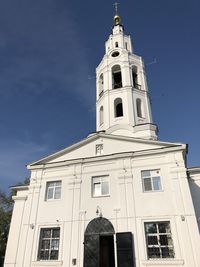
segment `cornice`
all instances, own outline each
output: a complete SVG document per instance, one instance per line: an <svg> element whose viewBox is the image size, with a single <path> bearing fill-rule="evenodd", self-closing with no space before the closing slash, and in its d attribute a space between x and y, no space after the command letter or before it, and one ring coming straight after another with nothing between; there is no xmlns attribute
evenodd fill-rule
<svg viewBox="0 0 200 267"><path fill-rule="evenodd" d="M195 166L197 167L193 167L187 168L187 169L190 175L191 174L200 174L200 166Z"/></svg>
<svg viewBox="0 0 200 267"><path fill-rule="evenodd" d="M27 196L14 196L11 198L15 201L26 201L27 200Z"/></svg>
<svg viewBox="0 0 200 267"><path fill-rule="evenodd" d="M31 163L26 167L29 169L34 169L31 167L38 165L47 164L46 161L50 161L56 158L72 151L89 143L100 138L105 138L115 140L127 141L145 144L151 144L159 146L164 146L164 148L175 147L181 146L184 150L186 148L186 144L178 143L166 142L155 140L151 140L139 138L110 134L102 132L96 132L91 134L87 137L76 143L75 143L68 147L56 152L37 161ZM161 148L157 148L155 149L159 149ZM149 149L146 151L150 151Z"/></svg>
<svg viewBox="0 0 200 267"><path fill-rule="evenodd" d="M85 158L81 158L66 160L59 162L53 162L33 165L31 166L30 164L29 168L30 170L37 169L41 169L57 167L69 165L79 164L83 164L88 163L105 161L110 160L115 160L123 158L130 158L143 157L153 155L163 154L172 152L183 151L185 150L185 145L174 145L174 146L151 149L139 151L129 152L124 152L106 155L97 156Z"/></svg>

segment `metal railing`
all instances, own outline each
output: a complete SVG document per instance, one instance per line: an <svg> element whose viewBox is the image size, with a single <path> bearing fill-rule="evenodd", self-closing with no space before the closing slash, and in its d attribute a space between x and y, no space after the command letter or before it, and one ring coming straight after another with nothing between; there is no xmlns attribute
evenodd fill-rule
<svg viewBox="0 0 200 267"><path fill-rule="evenodd" d="M122 88L122 82L117 83L115 82L113 86L114 89Z"/></svg>
<svg viewBox="0 0 200 267"><path fill-rule="evenodd" d="M141 90L141 85L136 83L134 84L134 88Z"/></svg>

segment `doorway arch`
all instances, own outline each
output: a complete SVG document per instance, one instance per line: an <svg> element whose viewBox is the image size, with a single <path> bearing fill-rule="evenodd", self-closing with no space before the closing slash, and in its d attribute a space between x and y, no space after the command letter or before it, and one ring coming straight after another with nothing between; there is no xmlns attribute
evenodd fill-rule
<svg viewBox="0 0 200 267"><path fill-rule="evenodd" d="M89 223L85 231L84 240L84 267L115 267L114 252L114 235L115 233L114 228L111 222L107 219L103 217L98 217L89 222Z"/></svg>

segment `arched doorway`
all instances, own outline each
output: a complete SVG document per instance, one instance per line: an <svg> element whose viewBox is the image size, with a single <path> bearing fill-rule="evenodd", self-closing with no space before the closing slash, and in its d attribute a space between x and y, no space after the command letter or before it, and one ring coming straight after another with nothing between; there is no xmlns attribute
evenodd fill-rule
<svg viewBox="0 0 200 267"><path fill-rule="evenodd" d="M98 218L92 220L88 225L85 232L84 241L84 267L115 267L114 252L114 232L115 234L114 228L111 222L107 219L102 217L98 217Z"/></svg>

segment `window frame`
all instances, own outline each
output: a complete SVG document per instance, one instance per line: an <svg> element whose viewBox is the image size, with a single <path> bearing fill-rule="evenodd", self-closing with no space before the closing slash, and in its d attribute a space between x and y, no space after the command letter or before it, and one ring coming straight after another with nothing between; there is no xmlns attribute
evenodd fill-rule
<svg viewBox="0 0 200 267"><path fill-rule="evenodd" d="M145 118L144 114L143 103L142 99L141 98L137 98L136 101L136 107L137 113L137 117L141 119L141 118Z"/></svg>
<svg viewBox="0 0 200 267"><path fill-rule="evenodd" d="M46 184L45 199L45 201L56 201L61 199L62 191L62 180L55 180L53 181L47 181ZM56 190L58 188L60 188L60 196L59 198L55 198ZM49 189L53 189L53 196L54 197L50 198L48 196ZM54 185L57 183L59 183L60 181L60 185ZM53 186L50 186L50 184L54 184Z"/></svg>
<svg viewBox="0 0 200 267"><path fill-rule="evenodd" d="M104 155L103 154L103 147L104 149L103 144L96 144L95 148L95 152L96 156Z"/></svg>
<svg viewBox="0 0 200 267"><path fill-rule="evenodd" d="M142 184L143 192L147 193L154 192L162 192L163 190L163 186L161 180L161 170L159 169L152 169L150 170L141 170L141 174ZM151 181L151 190L147 190L145 189L145 185L144 180L146 179L150 179ZM159 181L160 187L159 189L155 189L155 184L154 186L153 178L156 178L159 177ZM159 175L157 176L153 176L152 177L151 172L156 172L154 171L159 171ZM143 172L147 172L148 171L150 172L150 176L148 176L144 177L142 174Z"/></svg>
<svg viewBox="0 0 200 267"><path fill-rule="evenodd" d="M139 84L139 81L138 68L136 65L132 65L131 69L132 67L132 84L134 89L142 90L141 89L141 84Z"/></svg>
<svg viewBox="0 0 200 267"><path fill-rule="evenodd" d="M110 179L109 175L101 175L97 176L92 176L91 183L91 195L93 198L104 197L109 197L110 195ZM107 194L103 194L102 191L102 184L105 182L108 184L108 192ZM95 193L95 189L94 185L96 184L100 184L100 186L101 194L97 195ZM100 179L100 182L96 182L95 184L94 180L96 179ZM101 181L104 179L107 178L107 180L106 181Z"/></svg>
<svg viewBox="0 0 200 267"><path fill-rule="evenodd" d="M104 123L104 110L103 105L102 105L99 110L99 126L102 126Z"/></svg>
<svg viewBox="0 0 200 267"><path fill-rule="evenodd" d="M121 65L117 64L115 65L113 65L111 70L112 72L112 89L118 89L123 88L123 79L122 74ZM120 79L119 80L119 81L116 80Z"/></svg>
<svg viewBox="0 0 200 267"><path fill-rule="evenodd" d="M120 97L118 97L114 99L114 118L116 119L124 117L123 101L124 100Z"/></svg>
<svg viewBox="0 0 200 267"><path fill-rule="evenodd" d="M100 98L101 98L104 92L104 75L102 72L99 77L98 84L99 99Z"/></svg>
<svg viewBox="0 0 200 267"><path fill-rule="evenodd" d="M61 232L61 228L57 226L53 227L41 227L39 231L39 238L37 256L37 261L43 261L41 262L52 261L57 261L59 260L60 244ZM48 258L42 258L41 256L41 252L43 251L48 251ZM42 248L43 242L44 241L49 241L49 248ZM57 254L56 258L51 258L51 255L52 251L57 251ZM50 237L44 237L44 231L47 231L50 230ZM54 238L53 234L55 230L59 230L59 235L55 237ZM55 248L52 246L53 241L57 241L57 249L53 249Z"/></svg>
<svg viewBox="0 0 200 267"><path fill-rule="evenodd" d="M170 220L157 220L153 221L145 221L144 224L144 231L146 247L146 251L147 259L150 260L166 260L171 259L169 260L175 259L175 251L173 239L173 235L171 229L171 224ZM152 233L148 233L147 234L146 225L151 224L157 225L156 226L156 232ZM154 256L154 257L149 255L149 251L147 250L150 248L158 248L159 250L159 256ZM167 245L161 244L160 237L163 236L168 236L167 243L169 238L171 240L171 244L165 244ZM161 225L162 224L168 224L169 230L170 231L160 232L159 229L159 225ZM163 249L166 248L171 249L171 256L167 257L163 257L163 254L162 249ZM157 244L148 244L148 237L153 237L157 239ZM163 242L165 238L161 241Z"/></svg>

